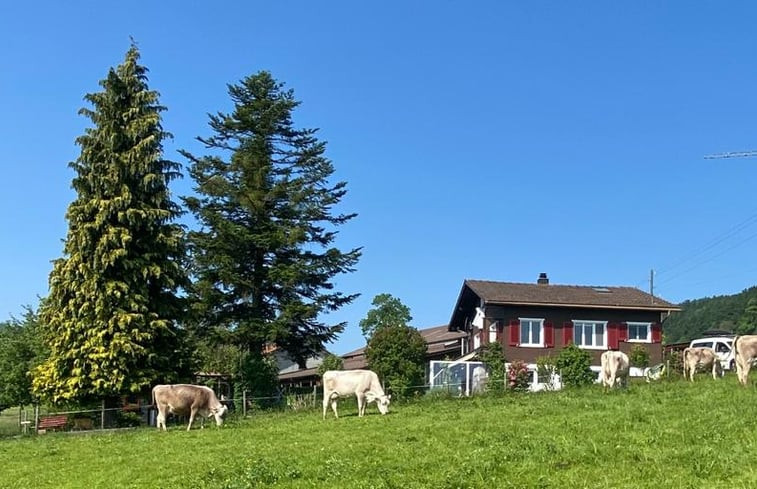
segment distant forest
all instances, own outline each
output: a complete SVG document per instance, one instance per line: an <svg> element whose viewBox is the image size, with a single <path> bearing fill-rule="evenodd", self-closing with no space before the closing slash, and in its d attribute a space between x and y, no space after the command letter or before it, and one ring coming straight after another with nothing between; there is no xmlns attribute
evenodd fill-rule
<svg viewBox="0 0 757 489"><path fill-rule="evenodd" d="M757 307L757 285L737 294L709 297L681 302L682 311L671 315L664 323L664 344L675 343L691 340L701 335L704 331L714 329L725 330L740 334L754 333L757 328L757 316L754 311Z"/></svg>

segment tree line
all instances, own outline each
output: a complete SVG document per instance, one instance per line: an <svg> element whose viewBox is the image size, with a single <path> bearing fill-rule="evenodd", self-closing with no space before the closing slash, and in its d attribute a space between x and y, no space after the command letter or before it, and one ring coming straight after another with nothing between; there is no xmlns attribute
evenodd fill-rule
<svg viewBox="0 0 757 489"><path fill-rule="evenodd" d="M685 301L680 304L682 311L672 314L664 323L664 343L670 343L684 342L698 337L708 330L721 330L728 331L738 334L757 334L757 287L751 287L737 294L717 296Z"/></svg>
<svg viewBox="0 0 757 489"><path fill-rule="evenodd" d="M40 300L38 309L0 324L0 374L3 386L0 406L27 403L33 398L51 403L81 403L145 391L151 385L189 380L199 368L217 368L232 374L248 388L261 383L260 377L275 378L275 367L264 351L273 344L303 367L307 358L318 353L343 330L346 324L323 321L324 313L333 312L355 300L357 294L338 291L333 279L355 270L362 248L340 249L336 244L338 229L357 215L337 211L347 191L346 182L333 180L334 167L314 129L296 127L292 115L299 104L292 91L264 70L227 86L233 110L209 115L209 135L196 137L204 148L202 154L180 150L193 183L193 194L174 198L169 184L183 175L182 164L167 158L162 145L172 136L163 126L159 93L148 86L147 68L140 63L140 53L133 41L122 63L108 71L97 92L85 95L86 106L78 112L91 123L75 141L81 152L71 164L75 197L65 212L68 226L61 257L53 261L48 295ZM198 223L192 229L178 222L186 212Z"/></svg>

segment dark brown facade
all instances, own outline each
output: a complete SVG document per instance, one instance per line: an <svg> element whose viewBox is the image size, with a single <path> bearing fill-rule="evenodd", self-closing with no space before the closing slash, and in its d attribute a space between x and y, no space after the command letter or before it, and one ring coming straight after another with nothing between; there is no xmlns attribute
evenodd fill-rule
<svg viewBox="0 0 757 489"><path fill-rule="evenodd" d="M677 306L633 288L550 285L543 273L539 284L519 284L501 282L465 281L450 322L450 329L467 333L465 351L470 352L494 340L501 344L507 360L521 360L528 364L536 363L537 357L557 356L562 348L572 342L591 353L594 365L599 365L601 353L609 349L629 353L633 345L640 345L648 350L651 366L662 361L662 331L664 321L671 312L679 310ZM528 338L521 337L524 332L528 334Z"/></svg>

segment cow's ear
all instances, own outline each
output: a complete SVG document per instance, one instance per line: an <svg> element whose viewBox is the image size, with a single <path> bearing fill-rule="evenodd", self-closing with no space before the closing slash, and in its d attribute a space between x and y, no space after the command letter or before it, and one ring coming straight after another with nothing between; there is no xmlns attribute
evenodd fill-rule
<svg viewBox="0 0 757 489"><path fill-rule="evenodd" d="M391 400L391 396L392 398L391 394L390 394L386 396L387 398L387 400Z"/></svg>

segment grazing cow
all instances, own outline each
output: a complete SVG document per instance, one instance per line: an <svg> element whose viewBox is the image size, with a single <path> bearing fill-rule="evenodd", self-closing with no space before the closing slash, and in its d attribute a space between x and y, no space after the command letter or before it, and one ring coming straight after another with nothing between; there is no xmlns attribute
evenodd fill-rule
<svg viewBox="0 0 757 489"><path fill-rule="evenodd" d="M388 412L391 395L385 395L376 373L369 370L349 370L343 371L333 370L324 372L322 379L324 395L323 402L323 419L325 419L328 406L330 402L336 418L338 418L337 407L337 401L339 397L355 395L357 399L359 417L364 416L366 405L376 400L378 408L382 415Z"/></svg>
<svg viewBox="0 0 757 489"><path fill-rule="evenodd" d="M736 336L733 342L733 347L737 373L738 379L743 386L747 386L748 377L751 366L757 359L757 335Z"/></svg>
<svg viewBox="0 0 757 489"><path fill-rule="evenodd" d="M624 352L607 350L601 356L600 380L604 387L612 388L617 385L627 385L629 370L629 361L628 357Z"/></svg>
<svg viewBox="0 0 757 489"><path fill-rule="evenodd" d="M223 423L223 416L229 408L220 402L210 387L185 384L176 384L174 385L157 385L152 389L153 403L158 407L157 425L158 429L168 430L165 423L167 414L190 415L187 431L191 429L194 418L198 413L203 419L213 415L219 428Z"/></svg>
<svg viewBox="0 0 757 489"><path fill-rule="evenodd" d="M683 354L683 375L685 379L688 376L693 383L695 373L698 367L712 370L713 379L716 379L723 374L721 362L714 350L708 347L689 347L684 349Z"/></svg>

